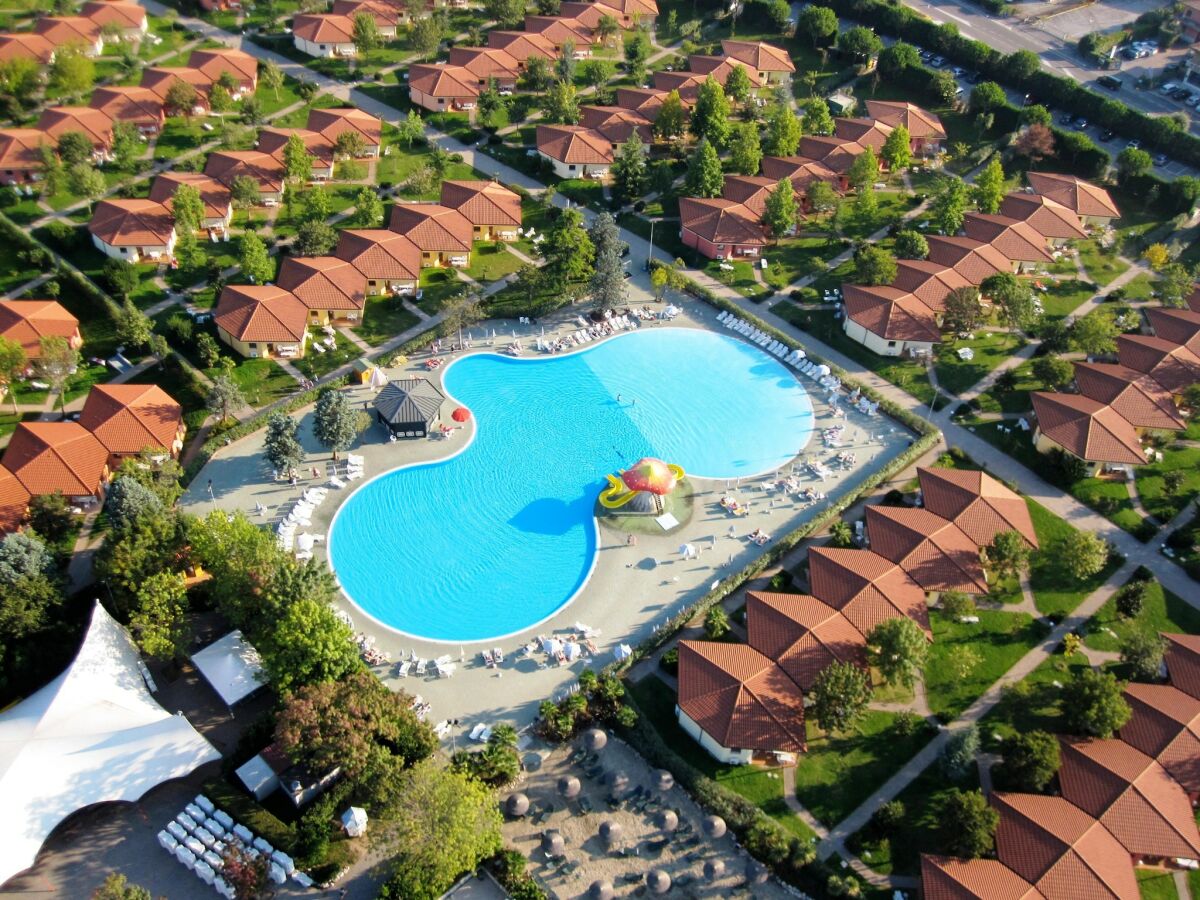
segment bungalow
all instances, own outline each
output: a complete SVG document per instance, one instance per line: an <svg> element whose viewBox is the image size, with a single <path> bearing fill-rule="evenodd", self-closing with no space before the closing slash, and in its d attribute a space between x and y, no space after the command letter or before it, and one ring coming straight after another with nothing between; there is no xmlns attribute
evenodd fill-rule
<svg viewBox="0 0 1200 900"><path fill-rule="evenodd" d="M866 635L884 621L900 617L910 618L932 639L931 629L925 591L900 566L870 550L814 547L808 553L810 590L813 596L842 613L859 632Z"/></svg>
<svg viewBox="0 0 1200 900"><path fill-rule="evenodd" d="M651 120L639 113L616 106L580 106L580 125L598 133L606 140L615 145L623 144L636 132L644 145L652 142Z"/></svg>
<svg viewBox="0 0 1200 900"><path fill-rule="evenodd" d="M591 129L576 125L538 125L536 133L536 148L541 157L551 162L555 174L562 178L602 178L606 176L614 160L612 143Z"/></svg>
<svg viewBox="0 0 1200 900"><path fill-rule="evenodd" d="M35 360L41 357L41 339L51 337L61 337L67 340L69 346L77 350L83 343L78 320L55 300L0 300L0 336L21 346L28 360Z"/></svg>
<svg viewBox="0 0 1200 900"><path fill-rule="evenodd" d="M869 118L847 118L843 117L834 119L834 137L842 140L855 142L864 147L870 147L878 157L889 135L894 131L894 127L875 119Z"/></svg>
<svg viewBox="0 0 1200 900"><path fill-rule="evenodd" d="M1200 796L1200 701L1172 685L1129 682L1122 694L1133 714L1119 732L1121 740L1158 761L1193 801Z"/></svg>
<svg viewBox="0 0 1200 900"><path fill-rule="evenodd" d="M849 663L865 669L867 665L866 638L842 612L810 595L747 591L746 596L746 626L749 646L776 663L801 691L810 691L819 673L834 662Z"/></svg>
<svg viewBox="0 0 1200 900"><path fill-rule="evenodd" d="M1149 307L1143 310L1155 336L1176 344L1181 344L1196 353L1200 349L1200 313L1187 309L1177 309L1165 307Z"/></svg>
<svg viewBox="0 0 1200 900"><path fill-rule="evenodd" d="M186 428L183 418L182 406L158 386L143 384L111 384L92 386L77 421L96 437L109 453L109 467L114 470L127 458L134 458L146 450L167 452L176 458L182 449Z"/></svg>
<svg viewBox="0 0 1200 900"><path fill-rule="evenodd" d="M281 161L270 155L259 150L243 151L215 151L209 155L203 172L231 189L238 176L247 176L254 180L259 189L259 201L264 205L271 206L281 202L286 171Z"/></svg>
<svg viewBox="0 0 1200 900"><path fill-rule="evenodd" d="M978 285L987 278L998 273L1015 271L1018 265L993 246L965 237L932 235L927 238L930 262L953 269L968 280L973 285Z"/></svg>
<svg viewBox="0 0 1200 900"><path fill-rule="evenodd" d="M441 182L441 205L458 212L472 224L474 240L497 241L514 241L518 239L522 220L521 197L513 191L496 181L449 180Z"/></svg>
<svg viewBox="0 0 1200 900"><path fill-rule="evenodd" d="M755 69L748 64L734 58L719 56L691 55L688 62L690 72L707 78L711 77L724 86L731 72L736 68L741 68L747 75L752 86L756 88L761 87L763 83Z"/></svg>
<svg viewBox="0 0 1200 900"><path fill-rule="evenodd" d="M231 285L223 289L214 312L214 319L220 339L244 357L253 358L303 358L305 351L309 311L305 304L289 292L273 285Z"/></svg>
<svg viewBox="0 0 1200 900"><path fill-rule="evenodd" d="M102 162L108 159L112 144L113 132L113 121L106 113L91 107L77 107L57 106L44 109L38 121L37 128L42 131L57 144L66 133L75 132L84 134L91 142L95 161Z"/></svg>
<svg viewBox="0 0 1200 900"><path fill-rule="evenodd" d="M93 21L104 30L110 28L119 30L123 39L137 42L148 33L148 20L145 9L138 4L121 0L92 0L83 4L80 10L80 15Z"/></svg>
<svg viewBox="0 0 1200 900"><path fill-rule="evenodd" d="M1030 224L1003 216L968 211L964 217L964 232L966 237L992 246L1009 259L1017 263L1018 271L1031 270L1038 266L1053 262L1053 257L1048 249L1046 239Z"/></svg>
<svg viewBox="0 0 1200 900"><path fill-rule="evenodd" d="M684 197L679 199L681 222L681 239L685 245L691 247L709 259L757 258L767 242L764 229L751 210L738 203L722 199L705 199Z"/></svg>
<svg viewBox="0 0 1200 900"><path fill-rule="evenodd" d="M658 71L653 74L653 88L666 94L674 90L678 92L683 103L689 108L695 104L698 98L700 86L707 80L707 76L686 72L676 72Z"/></svg>
<svg viewBox="0 0 1200 900"><path fill-rule="evenodd" d="M28 510L31 494L7 468L0 466L0 533L10 533L20 530Z"/></svg>
<svg viewBox="0 0 1200 900"><path fill-rule="evenodd" d="M652 121L656 118L664 100L670 92L656 89L619 87L616 91L615 105L619 107L638 113ZM689 103L684 103L685 108L691 107Z"/></svg>
<svg viewBox="0 0 1200 900"><path fill-rule="evenodd" d="M647 25L652 31L658 12L658 7L655 0L604 0L605 5L617 10L620 15L618 21L622 28L629 29L642 25Z"/></svg>
<svg viewBox="0 0 1200 900"><path fill-rule="evenodd" d="M144 261L165 262L170 259L176 240L173 217L170 212L162 203L144 199L113 199L100 200L95 206L88 228L95 246L109 257L135 262Z"/></svg>
<svg viewBox="0 0 1200 900"><path fill-rule="evenodd" d="M413 104L434 112L450 110L473 112L481 89L475 76L466 69L457 66L440 64L414 64L409 67L408 80L410 99Z"/></svg>
<svg viewBox="0 0 1200 900"><path fill-rule="evenodd" d="M492 49L503 50L516 60L522 69L530 57L539 56L549 61L557 60L559 52L554 43L544 35L519 31L497 31L488 31L488 47Z"/></svg>
<svg viewBox="0 0 1200 900"><path fill-rule="evenodd" d="M13 185L37 181L41 176L44 166L41 150L43 146L54 147L54 141L41 130L28 128L0 129L0 182L7 185Z"/></svg>
<svg viewBox="0 0 1200 900"><path fill-rule="evenodd" d="M356 108L342 108L315 108L310 110L306 124L307 129L321 134L336 147L341 134L347 132L357 133L363 139L363 157L379 157L382 138L382 120Z"/></svg>
<svg viewBox="0 0 1200 900"><path fill-rule="evenodd" d="M1027 177L1034 192L1057 202L1079 216L1084 225L1107 226L1121 215L1107 191L1075 176L1054 173L1028 172Z"/></svg>
<svg viewBox="0 0 1200 900"><path fill-rule="evenodd" d="M149 199L163 204L168 210L172 209L173 198L179 186L186 184L196 188L199 192L204 208L200 228L221 236L227 232L233 216L231 190L219 181L205 174L180 171L169 171L158 175L152 183Z"/></svg>
<svg viewBox="0 0 1200 900"><path fill-rule="evenodd" d="M79 16L44 16L36 20L34 32L44 38L55 48L76 47L89 57L99 56L103 52L104 44L101 25L92 19Z"/></svg>
<svg viewBox="0 0 1200 900"><path fill-rule="evenodd" d="M345 15L329 14L298 14L292 20L293 42L296 49L307 55L320 58L351 57L356 56L357 50L354 40L354 21Z"/></svg>
<svg viewBox="0 0 1200 900"><path fill-rule="evenodd" d="M235 96L251 95L257 90L258 64L256 58L241 50L226 48L205 48L192 51L189 57L188 66L201 72L213 82L218 81L222 75L229 74L236 80L240 90L234 92Z"/></svg>
<svg viewBox="0 0 1200 900"><path fill-rule="evenodd" d="M0 34L0 62L5 62L17 59L26 59L45 66L53 62L56 47L44 37L38 34L25 32L21 33Z"/></svg>
<svg viewBox="0 0 1200 900"><path fill-rule="evenodd" d="M1000 207L1000 215L1027 223L1043 236L1051 247L1060 247L1070 240L1086 238L1086 234L1077 215L1071 210L1056 201L1038 194L1023 192L1013 192L1006 195Z"/></svg>
<svg viewBox="0 0 1200 900"><path fill-rule="evenodd" d="M306 129L293 128L287 129L263 127L260 131L256 149L269 155L285 166L285 151L291 136L296 135L302 140L311 160L311 180L323 181L332 179L334 174L334 162L335 150L333 144L322 134Z"/></svg>
<svg viewBox="0 0 1200 900"><path fill-rule="evenodd" d="M972 283L955 269L927 260L909 260L903 259L897 261L897 277L892 281L893 286L915 296L936 313L940 313L944 310L946 297L957 288L972 287Z"/></svg>
<svg viewBox="0 0 1200 900"><path fill-rule="evenodd" d="M559 13L562 17L575 20L581 25L594 32L598 31L600 21L606 16L612 18L621 28L626 29L630 27L628 23L623 22L623 13L618 9L600 0L594 2L564 2L560 4Z"/></svg>
<svg viewBox="0 0 1200 900"><path fill-rule="evenodd" d="M1200 356L1185 346L1176 344L1159 337L1135 334L1117 336L1118 357L1121 364L1139 372L1147 374L1173 395L1181 395L1190 386L1200 382Z"/></svg>
<svg viewBox="0 0 1200 900"><path fill-rule="evenodd" d="M475 226L459 211L437 203L421 202L400 202L393 206L389 229L405 236L415 244L422 254L421 267L450 267L464 268L469 265Z"/></svg>
<svg viewBox="0 0 1200 900"><path fill-rule="evenodd" d="M1080 395L1108 405L1135 428L1166 430L1171 431L1186 428L1186 422L1179 413L1169 391L1148 375L1121 365L1077 361L1073 363L1075 370L1075 382Z"/></svg>
<svg viewBox="0 0 1200 900"><path fill-rule="evenodd" d="M917 471L922 502L925 509L952 522L980 547L988 546L1000 532L1016 531L1031 549L1039 549L1039 542L1028 506L1022 497L991 476L977 470L950 469L938 467L920 467Z"/></svg>
<svg viewBox="0 0 1200 900"><path fill-rule="evenodd" d="M165 113L162 99L148 88L137 86L102 86L93 91L89 105L114 121L122 121L135 125L142 134L152 135L160 132L165 121Z"/></svg>
<svg viewBox="0 0 1200 900"><path fill-rule="evenodd" d="M745 206L760 222L765 213L767 199L778 186L779 180L763 176L725 175L721 198Z"/></svg>
<svg viewBox="0 0 1200 900"><path fill-rule="evenodd" d="M191 86L197 95L191 110L175 109L167 109L167 115L204 115L208 109L208 96L214 80L198 70L187 67L174 67L156 66L147 68L142 72L141 86L147 88L156 94L165 104L170 90L175 83L181 81Z"/></svg>
<svg viewBox="0 0 1200 900"><path fill-rule="evenodd" d="M749 764L756 753L801 752L806 749L803 697L799 688L777 663L748 645L699 641L680 641L679 648L677 716L680 726L708 752L722 763L732 765Z"/></svg>
<svg viewBox="0 0 1200 900"><path fill-rule="evenodd" d="M372 18L381 37L389 41L396 39L399 26L404 23L407 13L406 8L379 0L335 0L331 12L336 15L344 16L353 22L357 15L366 14Z"/></svg>
<svg viewBox="0 0 1200 900"><path fill-rule="evenodd" d="M67 421L47 422L19 422L10 439L3 457L3 465L33 497L61 493L72 503L88 503L103 500L110 473L107 463L109 454L97 438L77 422Z"/></svg>
<svg viewBox="0 0 1200 900"><path fill-rule="evenodd" d="M591 56L591 49L594 39L591 30L578 21L559 16L527 15L525 19L525 32L542 36L553 44L556 50L556 55L561 55L565 46L569 43L574 47L573 53L574 59L584 59Z"/></svg>
<svg viewBox="0 0 1200 900"><path fill-rule="evenodd" d="M908 131L910 136L910 149L914 155L922 157L933 157L941 154L948 135L939 117L911 103L903 102L868 100L866 103L868 116L893 128L902 124Z"/></svg>
<svg viewBox="0 0 1200 900"><path fill-rule="evenodd" d="M865 151L866 147L854 141L846 140L832 136L818 136L803 136L799 150L800 155L820 162L839 176L841 190L846 191L850 189L848 174L855 159ZM881 169L884 168L883 160L879 160Z"/></svg>
<svg viewBox="0 0 1200 900"><path fill-rule="evenodd" d="M293 257L288 256L281 263L276 281L278 288L292 292L309 310L309 324L323 326L332 323L358 323L361 319L365 304L366 277L351 263L333 256Z"/></svg>
<svg viewBox="0 0 1200 900"><path fill-rule="evenodd" d="M782 157L768 157L763 158L761 165L762 175L776 181L786 177L792 184L794 190L801 202L801 210L806 213L809 208L808 191L812 184L818 181L822 181L828 184L836 191L842 191L844 182L839 175L823 163L802 156Z"/></svg>
<svg viewBox="0 0 1200 900"><path fill-rule="evenodd" d="M449 50L449 64L466 70L475 80L476 85L481 89L486 88L490 82L494 82L497 89L511 91L516 89L522 65L506 51L477 47L454 47Z"/></svg>
<svg viewBox="0 0 1200 900"><path fill-rule="evenodd" d="M954 523L925 509L888 507L871 505L865 510L870 549L899 565L926 591L957 591L976 594L987 594L989 587L979 557L979 545Z"/></svg>
<svg viewBox="0 0 1200 900"><path fill-rule="evenodd" d="M892 286L863 286L846 283L842 287L846 313L843 323L843 330L848 337L882 356L929 355L934 345L942 340L935 313L915 296Z"/></svg>
<svg viewBox="0 0 1200 900"><path fill-rule="evenodd" d="M1145 464L1147 457L1134 426L1108 405L1082 395L1042 392L1032 392L1031 397L1036 424L1033 441L1035 448L1044 453L1057 448L1087 463L1088 473L1093 476L1106 467L1121 469Z"/></svg>
<svg viewBox="0 0 1200 900"><path fill-rule="evenodd" d="M727 57L746 64L757 73L760 84L787 84L796 70L788 50L763 42L726 39L721 42L722 52Z"/></svg>
<svg viewBox="0 0 1200 900"><path fill-rule="evenodd" d="M347 229L339 232L339 239L334 254L338 259L348 262L356 268L366 280L367 294L378 295L387 293L408 294L414 293L419 282L422 257L420 249L407 237L394 231L381 229Z"/></svg>

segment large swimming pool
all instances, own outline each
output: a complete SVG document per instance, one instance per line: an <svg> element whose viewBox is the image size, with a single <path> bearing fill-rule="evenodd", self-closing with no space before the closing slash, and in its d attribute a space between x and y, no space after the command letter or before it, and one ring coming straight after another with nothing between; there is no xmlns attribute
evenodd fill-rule
<svg viewBox="0 0 1200 900"><path fill-rule="evenodd" d="M383 626L418 638L455 643L485 641L524 630L553 615L573 598L589 577L597 553L597 528L592 509L606 476L649 454L682 465L689 475L712 478L746 477L778 468L804 448L812 431L812 407L804 388L780 362L734 337L694 329L643 328L567 356L517 359L495 355L472 355L454 363L444 373L448 413L456 402L470 408L476 423L476 438L458 454L444 461L395 469L365 483L342 505L330 529L330 561L347 596Z"/></svg>

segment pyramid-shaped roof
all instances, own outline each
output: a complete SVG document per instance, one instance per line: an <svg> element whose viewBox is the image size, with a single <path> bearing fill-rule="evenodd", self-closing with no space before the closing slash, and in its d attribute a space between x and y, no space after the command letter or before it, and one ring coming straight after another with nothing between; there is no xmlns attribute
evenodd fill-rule
<svg viewBox="0 0 1200 900"><path fill-rule="evenodd" d="M1106 190L1072 175L1042 172L1028 172L1027 177L1035 192L1054 200L1081 216L1116 218L1120 216L1120 212Z"/></svg>
<svg viewBox="0 0 1200 900"><path fill-rule="evenodd" d="M1200 698L1200 636L1178 633L1162 633L1167 642L1165 657L1170 683L1191 696Z"/></svg>
<svg viewBox="0 0 1200 900"><path fill-rule="evenodd" d="M1187 348L1159 337L1136 334L1124 334L1117 337L1118 358L1121 364L1149 375L1172 394L1182 393L1187 387L1200 382L1200 355Z"/></svg>
<svg viewBox="0 0 1200 900"><path fill-rule="evenodd" d="M893 286L914 295L936 312L944 310L946 297L955 289L973 287L969 280L953 268L927 260L910 260L902 259L897 261L897 277L892 281Z"/></svg>
<svg viewBox="0 0 1200 900"><path fill-rule="evenodd" d="M439 204L422 202L418 203L397 203L392 210L389 228L407 237L424 252L470 252L474 233L472 223L457 210Z"/></svg>
<svg viewBox="0 0 1200 900"><path fill-rule="evenodd" d="M458 211L474 226L506 226L519 227L522 222L521 197L500 182L485 180L448 180L441 183L441 205Z"/></svg>
<svg viewBox="0 0 1200 900"><path fill-rule="evenodd" d="M990 276L1012 270L1012 260L994 246L967 237L932 235L927 238L929 249L928 261L953 268L973 285L977 285Z"/></svg>
<svg viewBox="0 0 1200 900"><path fill-rule="evenodd" d="M1108 405L1135 427L1168 430L1181 429L1187 426L1176 407L1170 393L1151 377L1121 365L1077 361L1073 363L1075 370L1075 381L1081 395Z"/></svg>
<svg viewBox="0 0 1200 900"><path fill-rule="evenodd" d="M40 340L47 337L63 337L69 341L78 334L79 321L55 300L0 300L0 336L21 345L28 359L38 358L41 354Z"/></svg>
<svg viewBox="0 0 1200 900"><path fill-rule="evenodd" d="M777 662L790 679L805 691L809 690L820 673L834 661L866 666L866 641L862 632L842 613L813 596L751 591L747 593L746 621L749 645L766 657Z"/></svg>
<svg viewBox="0 0 1200 900"><path fill-rule="evenodd" d="M866 507L866 519L871 549L899 565L926 591L954 590L980 594L987 593L989 589L979 557L979 546L953 523L924 509L889 507L870 505Z"/></svg>
<svg viewBox="0 0 1200 900"><path fill-rule="evenodd" d="M218 327L242 342L302 342L305 338L308 319L308 307L293 294L274 285L231 285L223 289L214 312L214 320Z"/></svg>
<svg viewBox="0 0 1200 900"><path fill-rule="evenodd" d="M1125 742L1158 761L1190 796L1200 795L1200 700L1171 685L1147 684L1132 682L1125 687L1124 696L1132 711L1130 719L1120 730L1120 737Z"/></svg>
<svg viewBox="0 0 1200 900"><path fill-rule="evenodd" d="M915 296L891 286L868 286L845 283L842 288L847 318L883 339L893 341L937 343L942 339L934 312Z"/></svg>
<svg viewBox="0 0 1200 900"><path fill-rule="evenodd" d="M1007 194L1000 207L1000 215L1026 222L1047 238L1060 239L1083 239L1086 234L1076 213L1056 201L1041 195L1020 191Z"/></svg>
<svg viewBox="0 0 1200 900"><path fill-rule="evenodd" d="M155 384L124 384L95 385L87 396L78 422L94 434L111 454L132 455L147 449L163 449L170 451L175 448L183 422L181 405Z"/></svg>
<svg viewBox="0 0 1200 900"><path fill-rule="evenodd" d="M366 280L364 275L350 263L333 256L313 257L286 257L280 267L277 279L279 287L292 293L311 309L332 310L361 310L365 303Z"/></svg>
<svg viewBox="0 0 1200 900"><path fill-rule="evenodd" d="M1013 871L995 859L976 859L966 860L921 854L921 887L924 900L1046 900L1045 896Z"/></svg>
<svg viewBox="0 0 1200 900"><path fill-rule="evenodd" d="M883 621L901 616L913 619L929 636L931 632L925 592L900 566L870 550L826 547L812 547L808 553L810 589L814 596L841 612L864 636Z"/></svg>
<svg viewBox="0 0 1200 900"><path fill-rule="evenodd" d="M69 497L97 495L100 491L109 454L99 440L77 422L63 421L52 422L34 421L19 423L11 437L3 457L3 465L17 477L25 488L33 495L49 494L59 492Z"/></svg>
<svg viewBox="0 0 1200 900"><path fill-rule="evenodd" d="M757 72L795 72L795 65L787 50L762 41L744 41L732 39L724 39L721 43L723 53L728 57L738 60L749 65Z"/></svg>
<svg viewBox="0 0 1200 900"><path fill-rule="evenodd" d="M394 231L381 229L346 229L339 232L339 240L335 253L338 258L351 263L369 280L418 280L420 276L421 260L421 251L410 239Z"/></svg>
<svg viewBox="0 0 1200 900"><path fill-rule="evenodd" d="M1132 425L1108 406L1081 395L1041 392L1032 392L1031 399L1039 430L1058 445L1081 459L1092 461L1140 465L1145 464L1146 458L1138 436Z"/></svg>
<svg viewBox="0 0 1200 900"><path fill-rule="evenodd" d="M1035 550L1039 545L1029 510L1024 499L993 477L981 471L930 467L917 469L925 509L952 522L980 546L989 545L997 533L1016 530Z"/></svg>

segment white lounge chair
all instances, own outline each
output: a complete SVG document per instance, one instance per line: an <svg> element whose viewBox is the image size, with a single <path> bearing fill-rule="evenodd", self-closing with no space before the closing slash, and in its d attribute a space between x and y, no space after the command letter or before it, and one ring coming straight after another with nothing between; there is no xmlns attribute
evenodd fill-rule
<svg viewBox="0 0 1200 900"><path fill-rule="evenodd" d="M176 848L175 853L177 860L190 870L194 869L197 859L196 855L186 847L182 845Z"/></svg>
<svg viewBox="0 0 1200 900"><path fill-rule="evenodd" d="M235 823L230 815L221 809L216 809L212 814L212 818L216 819L226 830L231 830L234 826Z"/></svg>
<svg viewBox="0 0 1200 900"><path fill-rule="evenodd" d="M194 833L195 838L208 850L216 843L216 837L202 826L199 826Z"/></svg>
<svg viewBox="0 0 1200 900"><path fill-rule="evenodd" d="M198 806L193 803L189 803L185 808L185 812L195 820L200 823L207 816L206 811L203 810Z"/></svg>
<svg viewBox="0 0 1200 900"><path fill-rule="evenodd" d="M194 798L193 803L204 811L207 815L211 815L215 809L215 804L203 794L199 794Z"/></svg>
<svg viewBox="0 0 1200 900"><path fill-rule="evenodd" d="M296 871L295 865L290 856L280 850L276 849L271 855L273 860L283 869L286 874L291 875Z"/></svg>
<svg viewBox="0 0 1200 900"><path fill-rule="evenodd" d="M194 831L198 824L185 812L181 812L176 817L176 821L183 827L186 832L190 833Z"/></svg>
<svg viewBox="0 0 1200 900"><path fill-rule="evenodd" d="M265 855L270 855L274 850L273 846L265 839L260 836L254 839L252 843L254 848L257 849Z"/></svg>
<svg viewBox="0 0 1200 900"><path fill-rule="evenodd" d="M404 662L399 665L397 672L397 676L403 678L407 677L412 665L410 662Z"/></svg>
<svg viewBox="0 0 1200 900"><path fill-rule="evenodd" d="M169 852L174 853L175 849L179 846L178 840L171 834L168 831L164 830L158 833L157 838L159 844Z"/></svg>
<svg viewBox="0 0 1200 900"><path fill-rule="evenodd" d="M254 836L252 832L245 826L240 823L235 823L231 830L236 837L248 846L252 844Z"/></svg>
<svg viewBox="0 0 1200 900"><path fill-rule="evenodd" d="M333 487L339 489L346 487L346 482L337 476L335 475L330 477L329 484Z"/></svg>
<svg viewBox="0 0 1200 900"><path fill-rule="evenodd" d="M206 884L212 885L215 880L215 873L212 867L202 860L198 860L194 867L195 874Z"/></svg>

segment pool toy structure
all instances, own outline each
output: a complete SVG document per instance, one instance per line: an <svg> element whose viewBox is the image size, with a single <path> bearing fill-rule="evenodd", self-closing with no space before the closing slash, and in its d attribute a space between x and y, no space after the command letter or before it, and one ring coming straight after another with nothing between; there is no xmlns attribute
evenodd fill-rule
<svg viewBox="0 0 1200 900"><path fill-rule="evenodd" d="M664 497L670 494L685 476L684 468L653 457L645 457L618 475L610 474L606 476L609 486L602 491L599 497L600 506L610 510L622 509L628 506L626 512L661 515L664 509Z"/></svg>

